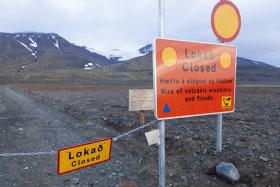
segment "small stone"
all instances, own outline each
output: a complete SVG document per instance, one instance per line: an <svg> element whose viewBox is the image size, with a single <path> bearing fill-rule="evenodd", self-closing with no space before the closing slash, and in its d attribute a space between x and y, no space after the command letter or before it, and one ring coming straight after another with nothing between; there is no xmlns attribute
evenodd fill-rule
<svg viewBox="0 0 280 187"><path fill-rule="evenodd" d="M195 140L200 140L200 137L198 135L194 135L193 138Z"/></svg>
<svg viewBox="0 0 280 187"><path fill-rule="evenodd" d="M268 158L263 156L259 156L259 160L260 158L261 160L266 162L270 160Z"/></svg>
<svg viewBox="0 0 280 187"><path fill-rule="evenodd" d="M186 141L186 143L191 143L192 142L192 138L190 138L192 137L188 138L184 141Z"/></svg>
<svg viewBox="0 0 280 187"><path fill-rule="evenodd" d="M101 170L101 174L104 175L106 175L106 172L103 170Z"/></svg>
<svg viewBox="0 0 280 187"><path fill-rule="evenodd" d="M273 131L274 130L269 129L264 132L264 133L271 136L274 134Z"/></svg>
<svg viewBox="0 0 280 187"><path fill-rule="evenodd" d="M202 165L202 167L206 174L212 175L216 174L216 165L218 164L210 160L205 160Z"/></svg>
<svg viewBox="0 0 280 187"><path fill-rule="evenodd" d="M200 122L207 122L207 120L205 119L200 119Z"/></svg>
<svg viewBox="0 0 280 187"><path fill-rule="evenodd" d="M26 170L27 170L30 168L28 167L23 168Z"/></svg>
<svg viewBox="0 0 280 187"><path fill-rule="evenodd" d="M37 167L38 165L39 164L35 161L32 161L32 167Z"/></svg>
<svg viewBox="0 0 280 187"><path fill-rule="evenodd" d="M70 182L70 179L69 180L68 178L63 180L66 184L66 182Z"/></svg>
<svg viewBox="0 0 280 187"><path fill-rule="evenodd" d="M74 185L79 184L79 178L73 178L73 183L76 184Z"/></svg>
<svg viewBox="0 0 280 187"><path fill-rule="evenodd" d="M120 186L121 187L138 187L138 185L133 181L125 181L121 183Z"/></svg>
<svg viewBox="0 0 280 187"><path fill-rule="evenodd" d="M279 176L274 176L271 178L272 186L277 186L278 187L279 185Z"/></svg>
<svg viewBox="0 0 280 187"><path fill-rule="evenodd" d="M249 186L245 184L241 184L237 187L247 187Z"/></svg>
<svg viewBox="0 0 280 187"><path fill-rule="evenodd" d="M187 184L188 183L187 176L182 176L180 177L183 182L183 183Z"/></svg>
<svg viewBox="0 0 280 187"><path fill-rule="evenodd" d="M174 177L175 175L174 171L173 173L172 171L169 175L169 177Z"/></svg>
<svg viewBox="0 0 280 187"><path fill-rule="evenodd" d="M181 137L182 136L175 136L174 139L179 140Z"/></svg>
<svg viewBox="0 0 280 187"><path fill-rule="evenodd" d="M240 177L240 181L246 183L252 183L252 177L250 173L251 173L249 169L245 168L241 168L239 171Z"/></svg>

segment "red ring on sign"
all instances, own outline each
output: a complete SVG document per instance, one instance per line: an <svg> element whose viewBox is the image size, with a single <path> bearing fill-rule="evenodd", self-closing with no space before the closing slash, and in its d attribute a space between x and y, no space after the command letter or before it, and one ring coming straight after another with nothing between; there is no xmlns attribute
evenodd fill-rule
<svg viewBox="0 0 280 187"><path fill-rule="evenodd" d="M211 23L212 29L217 38L223 42L229 42L235 39L238 35L240 31L241 25L241 18L240 13L236 5L231 2L227 0L222 0L216 4L212 11L211 18ZM220 6L224 5L225 4L230 6L236 11L238 18L238 28L236 32L232 37L228 38L226 38L220 35L216 29L216 28L214 24L214 16L217 10Z"/></svg>

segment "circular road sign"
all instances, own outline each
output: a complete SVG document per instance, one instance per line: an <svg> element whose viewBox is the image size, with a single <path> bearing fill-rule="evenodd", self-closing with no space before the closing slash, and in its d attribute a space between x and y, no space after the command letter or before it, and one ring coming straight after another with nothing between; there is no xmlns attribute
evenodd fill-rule
<svg viewBox="0 0 280 187"><path fill-rule="evenodd" d="M211 19L211 23L213 31L217 37L217 38L223 42L227 42L231 41L235 39L239 33L241 25L241 17L238 8L231 2L227 0L221 0L220 2L216 4L212 12Z"/></svg>

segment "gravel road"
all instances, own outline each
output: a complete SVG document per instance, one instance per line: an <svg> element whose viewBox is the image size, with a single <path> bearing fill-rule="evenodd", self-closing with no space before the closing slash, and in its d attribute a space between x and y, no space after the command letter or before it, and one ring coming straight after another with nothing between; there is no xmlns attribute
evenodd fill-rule
<svg viewBox="0 0 280 187"><path fill-rule="evenodd" d="M54 108L49 107L44 103L39 103L30 97L26 96L23 92L16 90L10 86L2 86L0 89L0 108L1 138L0 153L22 153L54 151L63 148L113 136L118 134L114 130L96 123L82 122L66 114L60 112ZM130 180L138 181L141 178L138 171L142 171L141 164L137 157L131 159L133 153L124 146L114 144L112 157L110 162L86 168L77 172L74 172L60 176L57 175L57 159L56 154L27 156L18 156L0 157L0 174L1 186L91 186L116 186L120 185L122 181ZM145 181L141 182L144 186L153 185L152 181L148 180L145 185ZM133 178L128 179L131 176L138 176ZM121 169L127 167L130 169Z"/></svg>

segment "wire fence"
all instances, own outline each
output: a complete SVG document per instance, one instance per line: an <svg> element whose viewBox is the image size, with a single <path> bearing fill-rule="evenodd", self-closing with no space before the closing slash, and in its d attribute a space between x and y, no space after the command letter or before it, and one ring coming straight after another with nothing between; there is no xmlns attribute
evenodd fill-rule
<svg viewBox="0 0 280 187"><path fill-rule="evenodd" d="M37 152L21 153L0 153L0 157L5 157L22 156L30 156L47 155L53 155L57 154L57 151L53 150L45 152ZM157 122L157 120L154 120L144 125L127 132L117 136L112 139L115 142L124 137L134 133L153 124Z"/></svg>

